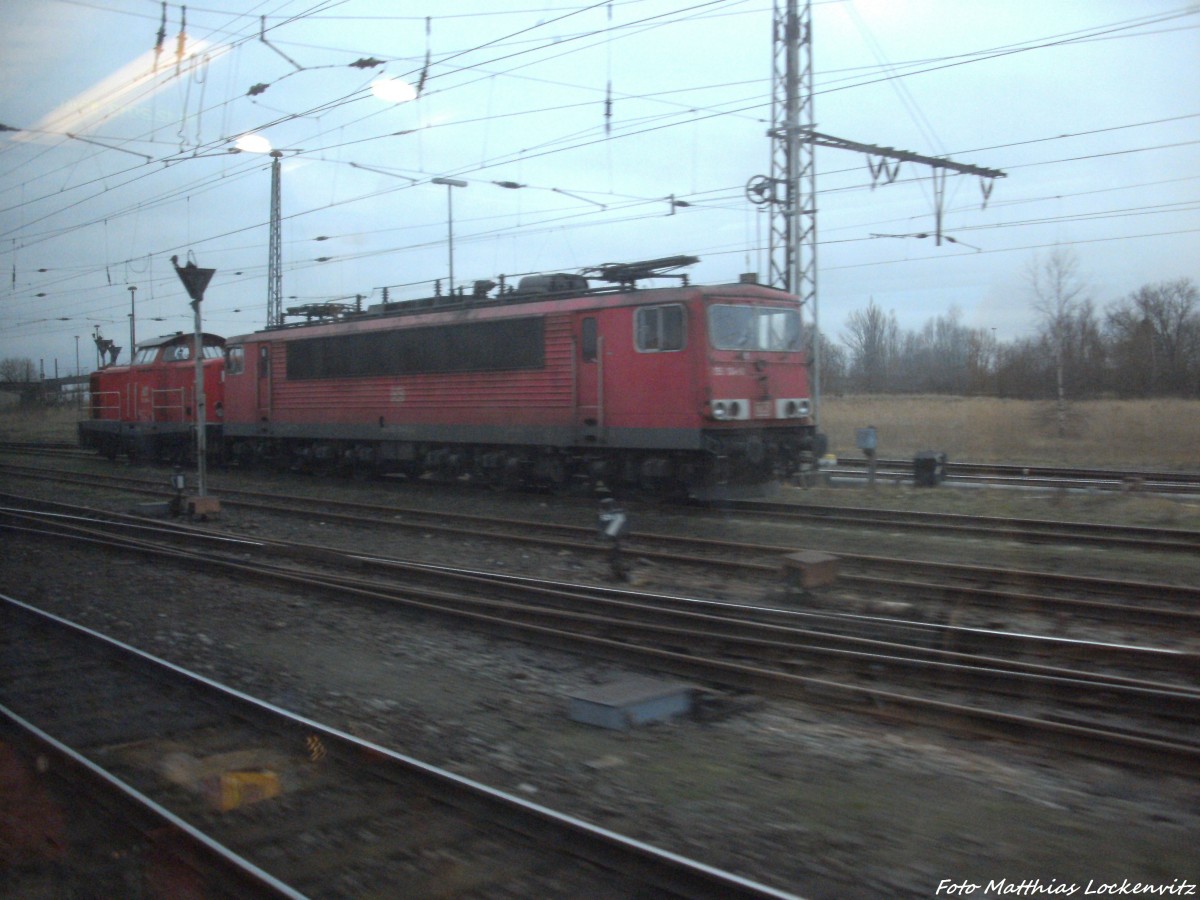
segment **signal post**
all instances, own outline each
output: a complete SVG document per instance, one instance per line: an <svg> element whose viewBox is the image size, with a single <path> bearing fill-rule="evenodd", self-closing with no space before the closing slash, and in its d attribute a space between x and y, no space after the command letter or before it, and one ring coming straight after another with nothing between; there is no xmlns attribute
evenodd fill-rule
<svg viewBox="0 0 1200 900"><path fill-rule="evenodd" d="M191 261L180 267L177 256L172 256L172 263L192 302L194 317L195 406L196 414L197 497L187 498L186 507L191 516L202 518L219 513L220 507L219 500L208 496L206 478L207 438L206 433L206 398L204 382L204 369L201 306L205 289L215 273L215 269L202 269Z"/></svg>

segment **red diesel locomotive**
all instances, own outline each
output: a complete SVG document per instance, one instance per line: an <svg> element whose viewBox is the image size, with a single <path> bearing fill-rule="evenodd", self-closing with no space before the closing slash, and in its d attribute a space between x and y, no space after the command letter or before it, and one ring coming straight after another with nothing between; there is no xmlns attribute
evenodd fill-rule
<svg viewBox="0 0 1200 900"><path fill-rule="evenodd" d="M89 418L78 422L80 446L95 449L112 459L121 453L137 458L183 461L191 454L194 442L195 404L195 384L194 334L178 333L141 342L137 346L131 365L105 367L91 374L89 381ZM220 426L224 339L216 335L203 333L201 352L208 414L208 434L211 440L220 440Z"/></svg>
<svg viewBox="0 0 1200 900"><path fill-rule="evenodd" d="M587 275L529 275L512 288L477 282L474 293L382 304L363 311L320 309L323 319L227 339L222 394L208 391L210 408L223 403L217 452L231 463L265 462L288 468L427 474L505 485L563 486L585 484L704 493L735 485L760 484L793 475L819 452L811 414L799 308L793 296L755 284L637 289L638 279L667 276L659 270L695 261L689 257L599 268ZM587 277L613 285L592 289Z"/></svg>

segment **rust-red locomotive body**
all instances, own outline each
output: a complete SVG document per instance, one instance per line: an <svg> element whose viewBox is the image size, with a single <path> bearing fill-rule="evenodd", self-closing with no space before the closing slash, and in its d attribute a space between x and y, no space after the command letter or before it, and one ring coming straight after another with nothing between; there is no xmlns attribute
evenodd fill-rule
<svg viewBox="0 0 1200 900"><path fill-rule="evenodd" d="M428 474L500 484L561 486L586 484L701 493L724 486L762 483L793 475L819 451L811 413L799 310L794 296L756 284L636 289L633 277L618 286L592 290L579 274L525 277L513 288L488 296L493 285L483 283L473 296L457 295L381 305L312 322L233 337L226 341L220 452L230 463L266 462L289 468Z"/></svg>
<svg viewBox="0 0 1200 900"><path fill-rule="evenodd" d="M111 458L121 453L140 458L182 460L189 455L194 438L195 408L195 335L178 332L138 343L131 365L105 367L91 374L89 381L89 417L78 424L80 446L94 448ZM206 332L202 337L201 352L209 434L219 440L223 406L221 400L224 338Z"/></svg>

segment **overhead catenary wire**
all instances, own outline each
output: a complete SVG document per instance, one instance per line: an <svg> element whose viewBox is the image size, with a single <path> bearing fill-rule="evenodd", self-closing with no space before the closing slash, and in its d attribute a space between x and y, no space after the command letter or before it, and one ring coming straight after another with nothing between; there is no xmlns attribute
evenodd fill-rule
<svg viewBox="0 0 1200 900"><path fill-rule="evenodd" d="M564 147L563 152L580 148L581 144L568 142ZM221 175L217 175L212 178L212 186L216 186L220 185L220 179L228 177L223 172ZM359 140L359 143L366 143L371 142L371 140L383 139L391 136L380 136L375 138L363 138ZM687 118L679 122L679 125L689 124L694 125L696 120L693 118ZM173 193L172 196L168 196L164 195L161 199L162 204L172 202ZM135 204L129 207L131 208L127 215L134 215L139 207ZM496 168L503 167L505 163L504 161L492 163L492 168ZM668 120L664 119L664 127L673 127ZM313 211L312 209L313 214L321 209L320 206L314 206ZM222 235L218 235L215 239L219 239L226 235L226 233L222 233ZM210 238L211 235L197 235L203 238ZM1056 139L1058 138L1040 138L1040 140L1047 140ZM1136 152L1138 149L1130 150L1127 152ZM259 223L258 226L250 226L250 228L261 227ZM485 172L486 169L479 169L479 172ZM110 216L101 216L104 218L110 218ZM338 144L334 143L329 146L335 146ZM847 190L854 190L854 188L847 188ZM1045 164L1043 163L1029 163L1032 164ZM586 146L588 144L582 144L582 146ZM198 7L192 7L193 10ZM248 178L249 174L244 177ZM222 164L222 168L224 168L224 164ZM464 236L464 240L466 240L466 236ZM110 260L106 260L106 262L110 262ZM63 232L59 234L66 234Z"/></svg>
<svg viewBox="0 0 1200 900"><path fill-rule="evenodd" d="M1143 20L1139 19L1135 20L1133 24L1127 24L1122 27L1129 28L1139 27ZM758 108L762 108L765 104L760 103L752 107L748 107L745 109ZM1037 46L1048 46L1057 44L1057 41L1046 44L1041 44ZM1106 28L1106 32L1110 32L1114 29ZM727 115L730 111L724 111ZM992 51L985 51L990 53ZM371 140L370 138L365 140ZM388 135L384 135L383 137Z"/></svg>
<svg viewBox="0 0 1200 900"><path fill-rule="evenodd" d="M578 218L594 218L590 209L581 209L573 213L558 215L545 220L526 221L522 227L536 233L536 226L551 225L556 228L563 228L562 222ZM438 245L439 241L435 239L415 244L399 245L347 256L347 260L359 259L391 254ZM1173 211L1168 209L1142 210L1128 207L1098 213L1086 218L1123 218L1134 212L1168 212ZM617 220L595 221L584 223L581 227L597 227L630 222L641 219L658 217L658 212L631 217L627 216ZM479 233L464 233L460 239L466 243L492 238L504 233L509 229L501 228ZM989 230L1011 227L1019 227L1036 223L1032 221L1017 221L1008 223L993 223L989 225L963 229L964 231L980 229ZM659 198L635 198L615 209L627 209L659 203ZM821 244L832 244L868 240L861 236L856 238L823 240ZM315 260L295 265L291 268L297 271L312 265ZM1039 221L1046 222L1056 221L1053 216ZM405 226L414 230L420 226ZM104 311L118 307L104 307ZM1004 248L998 248L993 252L999 252Z"/></svg>
<svg viewBox="0 0 1200 900"><path fill-rule="evenodd" d="M993 149L1049 141L1061 140L1083 134L1093 134L1108 131L1114 131L1180 120L1193 117L1198 114L1190 114L1186 116L1180 116L1140 123L1131 123L1099 129L1095 129L1075 134L1067 134L1026 140L1003 145L996 145L987 149ZM1140 152L1145 150L1160 149L1175 146L1185 146L1194 142L1178 142L1174 144L1154 145L1146 147L1129 148L1104 154L1096 154L1091 156L1099 156ZM1040 161L1023 164L1014 164L1018 166L1031 166L1048 164L1054 162L1076 161L1085 158L1091 158L1087 156L1077 156L1073 157L1066 157L1055 160ZM201 189L197 184L175 192L175 194L181 193L184 189L194 192ZM227 180L229 176L222 174L217 181ZM138 204L138 209L145 209L148 204ZM960 151L961 152L975 152L974 150ZM840 171L852 171L852 169L844 169ZM321 149L330 149L329 146Z"/></svg>
<svg viewBox="0 0 1200 900"><path fill-rule="evenodd" d="M1106 129L1098 129L1101 131L1138 127L1150 124L1156 124L1161 121L1172 121L1179 118L1187 118L1185 117L1175 117L1170 120L1157 120L1146 123L1131 123L1121 126L1116 126ZM354 202L359 199L367 199L368 195L362 195L358 197L314 209L306 212L313 212L331 208L335 206ZM1113 151L1113 153L1124 153L1141 152L1147 150L1160 149L1175 145L1164 145L1139 148L1135 148L1119 151ZM1027 165L1043 165L1056 162L1075 161L1082 157L1067 157L1054 160L1049 160L1024 164ZM1022 144L1029 143L1064 139L1073 135L1058 135L1060 136L1036 139L1029 141L1015 142L1013 146ZM201 188L193 186L187 189L188 192L194 193ZM257 225L252 225L238 231L242 231L261 226ZM265 164L259 163L252 163L252 167L256 166L260 167ZM48 236L52 237L58 234L52 231ZM178 193L182 194L185 192L182 188ZM858 189L862 189L866 185L861 185ZM1185 145L1193 142L1183 142ZM96 221L104 221L103 218ZM223 234L217 237L226 236ZM1109 154L1099 154L1102 155L1111 155ZM847 190L845 189L835 189L838 190ZM848 169L843 171L852 171Z"/></svg>
<svg viewBox="0 0 1200 900"><path fill-rule="evenodd" d="M308 210L302 210L287 217L290 218L299 218L334 208L339 205L352 204L360 200L379 196L379 191L374 191L369 194L364 194ZM197 245L202 246L208 242L219 240L236 234L250 232L263 227L264 222L258 221L243 227L218 234L209 236L199 241ZM834 189L839 191L854 190L862 191L869 190L870 185L863 182L856 187ZM637 203L659 203L661 198L644 198L637 198ZM1073 156L1061 159L1029 164L1047 164L1072 160ZM884 222L863 223L863 228L878 227ZM397 185L392 191L404 190L409 185ZM1151 150L1160 148L1141 148L1142 151ZM258 163L257 168L262 168L265 163ZM609 196L604 192L599 192L599 196ZM1125 152L1137 152L1140 150L1130 150ZM197 193L194 189L187 193Z"/></svg>

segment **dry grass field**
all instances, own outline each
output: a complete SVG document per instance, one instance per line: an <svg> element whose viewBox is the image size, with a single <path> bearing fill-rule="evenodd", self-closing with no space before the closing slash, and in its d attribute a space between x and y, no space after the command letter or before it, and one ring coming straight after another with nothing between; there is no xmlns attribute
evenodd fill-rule
<svg viewBox="0 0 1200 900"><path fill-rule="evenodd" d="M79 417L75 407L36 408L23 409L14 404L0 405L0 440L7 441L52 442L73 442L77 441L76 422Z"/></svg>
<svg viewBox="0 0 1200 900"><path fill-rule="evenodd" d="M1058 438L1052 403L983 398L871 395L822 398L822 428L830 437L830 451L845 458L862 455L855 447L855 428L870 425L877 427L880 458L905 458L925 449L945 452L951 461L1068 465L1123 468L1200 470L1200 400L1089 401L1070 404L1067 436ZM24 410L10 406L0 408L0 440L75 441L75 408Z"/></svg>
<svg viewBox="0 0 1200 900"><path fill-rule="evenodd" d="M1058 437L1054 403L988 398L870 395L821 398L821 427L830 437L830 452L843 457L861 456L855 445L855 428L871 425L877 429L879 458L905 458L925 449L945 452L951 461L1012 463L1163 470L1200 470L1200 400L1159 399L1134 401L1104 400L1070 403L1065 437Z"/></svg>

